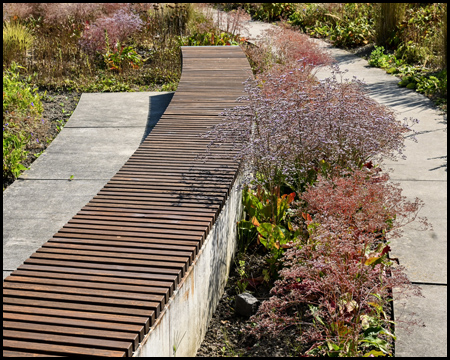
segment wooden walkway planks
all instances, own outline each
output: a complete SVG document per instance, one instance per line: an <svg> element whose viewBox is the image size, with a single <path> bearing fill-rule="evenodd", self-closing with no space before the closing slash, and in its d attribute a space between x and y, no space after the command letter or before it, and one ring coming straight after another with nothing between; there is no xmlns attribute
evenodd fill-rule
<svg viewBox="0 0 450 360"><path fill-rule="evenodd" d="M219 115L225 108L237 105L236 98L243 95L243 82L252 75L247 59L239 47L182 47L183 69L178 89L161 119L137 150L109 182L62 228L3 282L3 356L53 356L82 355L105 356L131 356L156 320L198 253L228 196L240 165L234 161L229 145L213 151L231 155L227 158L211 159L205 162L197 157L205 154L209 141L198 136L223 120Z"/></svg>

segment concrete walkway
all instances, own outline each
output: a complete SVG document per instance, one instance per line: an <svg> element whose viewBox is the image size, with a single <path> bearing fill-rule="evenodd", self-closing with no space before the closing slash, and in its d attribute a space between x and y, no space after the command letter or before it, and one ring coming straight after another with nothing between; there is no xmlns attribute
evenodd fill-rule
<svg viewBox="0 0 450 360"><path fill-rule="evenodd" d="M76 109L66 125L41 156L10 186L3 193L3 279L19 266L44 243L48 240L80 210L110 179L122 166L134 152L163 114L173 95L172 92L134 92L130 93L83 93Z"/></svg>
<svg viewBox="0 0 450 360"><path fill-rule="evenodd" d="M432 231L417 231L417 224L413 223L404 228L404 236L391 242L391 256L399 258L400 264L406 267L408 277L415 286L420 286L424 297L412 297L405 301L394 301L394 316L397 323L410 319L413 314L424 323L423 327L415 326L408 330L398 326L396 332L395 355L400 357L413 356L425 357L436 356L447 356L447 129L447 116L440 114L426 97L408 89L398 87L399 78L387 74L381 69L369 67L367 61L356 56L347 51L334 48L322 40L314 40L334 57L342 70L349 69L345 77L350 79L354 76L365 81L369 96L381 104L388 106L396 112L397 119L416 118L421 122L413 127L416 132L417 143L406 139L406 160L384 163L384 170L393 169L390 173L392 181L399 184L403 190L402 194L412 201L416 196L423 200L425 204L418 216L426 216L433 227ZM257 43L258 39L272 25L256 21L249 21L247 25L247 31L243 34L250 42ZM331 68L325 67L318 70L317 77L323 79L331 75Z"/></svg>

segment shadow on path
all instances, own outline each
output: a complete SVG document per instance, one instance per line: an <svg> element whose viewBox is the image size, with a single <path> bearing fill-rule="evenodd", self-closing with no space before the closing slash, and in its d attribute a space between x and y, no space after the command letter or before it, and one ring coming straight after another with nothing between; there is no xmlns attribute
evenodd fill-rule
<svg viewBox="0 0 450 360"><path fill-rule="evenodd" d="M151 131L158 122L161 117L170 103L175 92L165 93L158 95L154 95L149 97L149 106L148 117L145 130L142 138L139 144L141 144L150 133Z"/></svg>

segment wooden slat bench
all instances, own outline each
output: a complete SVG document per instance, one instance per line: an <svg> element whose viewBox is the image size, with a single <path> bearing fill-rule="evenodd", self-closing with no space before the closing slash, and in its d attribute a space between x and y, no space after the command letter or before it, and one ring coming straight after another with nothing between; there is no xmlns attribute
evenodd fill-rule
<svg viewBox="0 0 450 360"><path fill-rule="evenodd" d="M182 76L177 90L166 112L142 144L111 180L62 228L3 282L3 356L58 356L62 355L131 356L157 319L192 264L227 198L237 174L239 164L231 159L202 161L197 156L204 153L209 142L197 136L222 120L220 114L224 108L235 106L237 97L243 95L243 83L251 74L249 63L239 47L182 47ZM219 151L229 152L229 146Z"/></svg>

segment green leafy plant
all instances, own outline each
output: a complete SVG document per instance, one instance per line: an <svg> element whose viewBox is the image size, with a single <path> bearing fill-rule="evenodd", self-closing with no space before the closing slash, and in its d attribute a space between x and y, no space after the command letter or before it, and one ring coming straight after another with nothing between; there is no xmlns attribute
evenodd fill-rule
<svg viewBox="0 0 450 360"><path fill-rule="evenodd" d="M447 86L447 81L446 70L444 70L436 76L431 75L429 76L421 76L418 81L416 87L416 91L423 94L427 95L431 95L437 93L442 93L446 92Z"/></svg>
<svg viewBox="0 0 450 360"><path fill-rule="evenodd" d="M3 179L10 177L17 178L21 172L28 169L21 163L27 158L28 152L24 149L29 139L22 134L17 134L6 133L3 131Z"/></svg>
<svg viewBox="0 0 450 360"><path fill-rule="evenodd" d="M294 201L295 193L280 195L279 188L275 188L272 193L265 191L262 187L258 187L256 193L249 189L244 189L243 194L243 199L244 209L248 220L243 219L238 224L238 228L247 232L243 248L244 251L255 238L259 244L260 242L272 256L267 260L270 266L270 274L275 277L280 265L280 260L286 249L290 248L292 244L300 234L300 230L294 231L293 226L287 218L289 210L290 204Z"/></svg>
<svg viewBox="0 0 450 360"><path fill-rule="evenodd" d="M225 32L214 31L212 28L210 31L195 33L188 37L180 38L180 44L184 46L203 46L214 45L218 46L233 45L239 45L240 41L239 35L233 35L229 33Z"/></svg>
<svg viewBox="0 0 450 360"><path fill-rule="evenodd" d="M295 3L261 3L256 6L249 7L248 10L254 19L258 20L271 21L279 20L282 18L286 18L290 16L294 12L295 8Z"/></svg>
<svg viewBox="0 0 450 360"><path fill-rule="evenodd" d="M344 6L344 15L342 20L337 16L335 14L333 19L337 19L335 25L331 27L329 33L330 39L336 47L351 48L366 45L374 38L375 33L373 27L373 22L369 14L369 10L365 8L363 4L346 4ZM359 5L359 10L364 9L359 17L349 15L354 12L358 13L358 5ZM330 17L333 17L333 14L326 14Z"/></svg>
<svg viewBox="0 0 450 360"><path fill-rule="evenodd" d="M370 4L357 4L353 3L337 4L323 4L311 3L299 5L295 12L290 15L289 22L293 26L298 27L305 32L312 36L322 38L329 38L335 46L347 48L351 48L367 44L372 41L374 37L373 14L373 6Z"/></svg>
<svg viewBox="0 0 450 360"><path fill-rule="evenodd" d="M105 29L106 53L102 55L105 63L109 70L117 71L123 73L125 67L129 67L130 66L134 69L139 69L142 65L145 60L134 50L132 46L124 46L117 42L113 47L113 49L110 49L109 40Z"/></svg>
<svg viewBox="0 0 450 360"><path fill-rule="evenodd" d="M3 183L7 182L18 177L22 171L27 168L22 164L27 158L28 154L27 147L31 147L30 143L41 130L47 126L41 117L43 109L40 97L37 93L37 89L32 87L27 81L31 79L20 79L20 70L25 69L13 61L8 68L4 64L3 77Z"/></svg>
<svg viewBox="0 0 450 360"><path fill-rule="evenodd" d="M437 104L446 104L447 92L447 83L446 68L436 72L429 71L425 71L422 66L408 64L408 60L405 61L401 52L395 51L400 55L386 54L383 46L375 46L375 47L368 59L369 66L379 67L385 69L387 73L394 74L401 77L398 86L412 89L427 96L432 98ZM397 56L402 56L402 58L398 60Z"/></svg>
<svg viewBox="0 0 450 360"><path fill-rule="evenodd" d="M239 260L239 264L236 268L237 273L238 273L240 278L237 282L237 293L244 293L247 288L249 284L248 280L246 278L245 264L245 260Z"/></svg>
<svg viewBox="0 0 450 360"><path fill-rule="evenodd" d="M396 59L395 55L391 54L385 54L385 50L383 46L375 46L375 50L373 50L369 57L368 61L369 65L375 67L386 68L401 64L401 62Z"/></svg>
<svg viewBox="0 0 450 360"><path fill-rule="evenodd" d="M3 79L3 112L5 118L5 112L11 114L12 111L23 116L39 116L42 114L43 110L42 104L40 100L40 97L37 93L37 88L30 86L27 82L20 79L20 70L26 69L13 61L8 68L4 66Z"/></svg>

